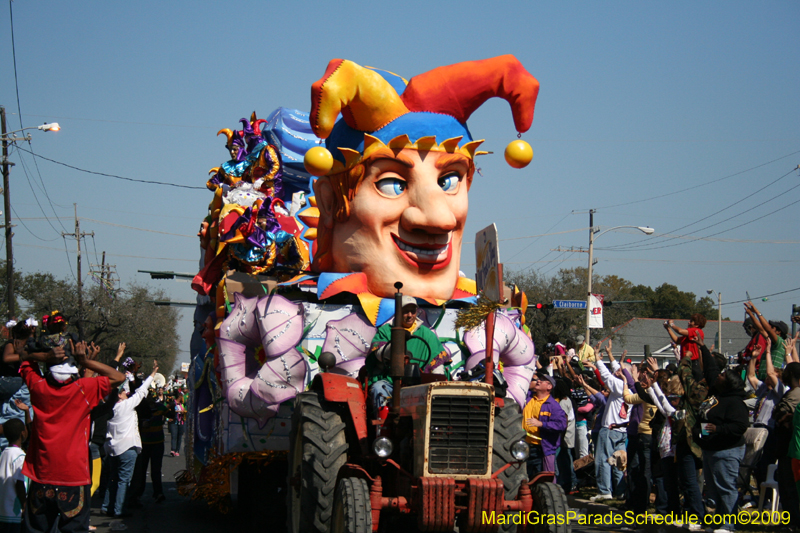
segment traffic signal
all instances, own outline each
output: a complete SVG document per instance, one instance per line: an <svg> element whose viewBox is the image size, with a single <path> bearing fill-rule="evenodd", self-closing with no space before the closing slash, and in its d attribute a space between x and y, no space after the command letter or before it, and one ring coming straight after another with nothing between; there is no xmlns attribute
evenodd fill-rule
<svg viewBox="0 0 800 533"><path fill-rule="evenodd" d="M549 309L553 309L554 305L551 303L548 304L544 303L535 303L537 304L529 305L529 308L534 308L537 310Z"/></svg>

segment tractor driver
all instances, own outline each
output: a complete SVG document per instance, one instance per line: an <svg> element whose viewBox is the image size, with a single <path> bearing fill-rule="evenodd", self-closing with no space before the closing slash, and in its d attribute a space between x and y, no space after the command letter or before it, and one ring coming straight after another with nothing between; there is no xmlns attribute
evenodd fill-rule
<svg viewBox="0 0 800 533"><path fill-rule="evenodd" d="M422 373L444 373L444 365L448 364L451 359L438 337L432 330L426 327L418 316L418 306L415 299L409 296L403 296L402 303L402 316L403 326L411 335L406 346L406 353L407 363L417 364ZM369 377L371 404L377 417L381 408L391 403L393 388L392 378L388 375L391 364L391 322L381 326L372 340L371 349L365 364Z"/></svg>

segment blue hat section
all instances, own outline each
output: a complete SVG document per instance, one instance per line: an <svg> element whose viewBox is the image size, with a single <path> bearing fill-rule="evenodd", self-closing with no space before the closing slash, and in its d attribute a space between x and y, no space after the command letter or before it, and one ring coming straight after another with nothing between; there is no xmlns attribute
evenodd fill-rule
<svg viewBox="0 0 800 533"><path fill-rule="evenodd" d="M386 143L403 134L408 135L412 144L422 137L435 136L438 142L457 137L463 137L461 144L474 140L467 127L452 116L429 112L412 112L401 116L374 132L366 132ZM344 164L345 160L338 148L348 148L362 152L364 147L364 133L350 128L341 117L334 126L331 134L326 141L326 147L335 158Z"/></svg>
<svg viewBox="0 0 800 533"><path fill-rule="evenodd" d="M406 82L402 77L388 71L371 67L364 67L375 72L379 74L394 88L398 95L402 95L406 88Z"/></svg>
<svg viewBox="0 0 800 533"><path fill-rule="evenodd" d="M303 191L310 194L309 183L310 175L304 168L303 159L306 152L311 148L322 145L324 141L318 138L313 132L310 124L309 113L293 109L281 107L271 113L267 119L267 123L262 128L262 137L279 149L283 164L283 174L282 181L284 189L284 198L291 199L292 192Z"/></svg>

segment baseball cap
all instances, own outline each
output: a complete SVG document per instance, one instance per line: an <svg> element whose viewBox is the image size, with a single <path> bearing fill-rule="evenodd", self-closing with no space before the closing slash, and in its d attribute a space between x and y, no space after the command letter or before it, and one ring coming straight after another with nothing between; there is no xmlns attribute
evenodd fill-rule
<svg viewBox="0 0 800 533"><path fill-rule="evenodd" d="M548 381L551 385L551 386L555 387L556 383L554 379L549 374L541 372L537 372L537 376L540 380L544 380Z"/></svg>
<svg viewBox="0 0 800 533"><path fill-rule="evenodd" d="M782 334L782 336L786 336L788 333L788 327L786 323L782 321L774 321L770 320L769 322L768 320L769 325L776 328L780 330Z"/></svg>
<svg viewBox="0 0 800 533"><path fill-rule="evenodd" d="M578 335L576 338L576 343L579 344L585 342L585 337L582 335Z"/></svg>
<svg viewBox="0 0 800 533"><path fill-rule="evenodd" d="M417 301L414 297L406 295L405 294L402 298L402 307L405 307L411 305L418 307Z"/></svg>

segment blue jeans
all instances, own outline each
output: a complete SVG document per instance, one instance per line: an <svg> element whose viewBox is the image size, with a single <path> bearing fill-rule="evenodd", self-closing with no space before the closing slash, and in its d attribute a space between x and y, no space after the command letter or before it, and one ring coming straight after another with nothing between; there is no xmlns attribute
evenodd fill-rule
<svg viewBox="0 0 800 533"><path fill-rule="evenodd" d="M628 505L636 515L645 513L650 503L649 499L652 488L651 454L652 434L637 434L630 437L628 448Z"/></svg>
<svg viewBox="0 0 800 533"><path fill-rule="evenodd" d="M694 514L701 520L706 514L697 480L697 467L694 456L686 442L680 442L677 447L675 465L677 473L679 490L684 496L684 510Z"/></svg>
<svg viewBox="0 0 800 533"><path fill-rule="evenodd" d="M171 437L171 451L180 453L181 443L182 438L184 431L184 424L179 424L176 422L170 422L168 426Z"/></svg>
<svg viewBox="0 0 800 533"><path fill-rule="evenodd" d="M5 403L23 386L23 381L21 377L0 377L0 403Z"/></svg>
<svg viewBox="0 0 800 533"><path fill-rule="evenodd" d="M737 478L740 465L745 453L745 445L737 447L718 451L703 451L703 468L707 497L716 501L716 514L729 514L734 513L738 499ZM722 528L733 530L734 526L726 522Z"/></svg>
<svg viewBox="0 0 800 533"><path fill-rule="evenodd" d="M113 515L118 516L123 514L125 510L125 504L126 494L132 478L134 468L138 454L136 448L130 448L118 456L110 457L111 471L101 510L105 513L111 512L109 506L112 498L114 501Z"/></svg>
<svg viewBox="0 0 800 533"><path fill-rule="evenodd" d="M577 485L577 477L574 471L572 454L570 449L567 448L563 445L556 450L556 461L555 470L557 483L562 487L567 495L574 490Z"/></svg>
<svg viewBox="0 0 800 533"><path fill-rule="evenodd" d="M623 472L612 466L608 463L608 459L612 456L615 451L621 450L625 450L627 435L625 431L610 430L604 426L599 432L597 441L595 461L595 472L598 488L600 494L612 494L613 490L619 487L623 477ZM612 484L612 474L613 476L613 487Z"/></svg>

